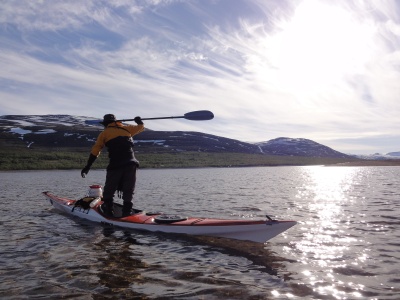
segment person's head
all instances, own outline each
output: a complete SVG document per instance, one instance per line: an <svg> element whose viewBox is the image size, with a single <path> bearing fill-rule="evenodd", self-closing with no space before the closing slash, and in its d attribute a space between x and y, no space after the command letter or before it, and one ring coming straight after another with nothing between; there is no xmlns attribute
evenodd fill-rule
<svg viewBox="0 0 400 300"><path fill-rule="evenodd" d="M104 114L103 121L100 123L106 127L107 126L111 123L116 122L116 118L114 114L106 114L105 116Z"/></svg>

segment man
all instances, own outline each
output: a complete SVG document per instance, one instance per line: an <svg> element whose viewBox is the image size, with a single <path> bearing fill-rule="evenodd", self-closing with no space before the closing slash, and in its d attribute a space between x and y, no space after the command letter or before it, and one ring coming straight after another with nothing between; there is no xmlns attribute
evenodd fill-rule
<svg viewBox="0 0 400 300"><path fill-rule="evenodd" d="M132 208L132 200L134 192L136 180L136 173L139 163L135 158L133 148L133 141L132 136L136 135L144 130L144 125L140 117L135 117L134 121L138 124L136 125L124 125L120 122L117 122L115 115L111 114L106 114L101 123L106 128L99 135L91 151L87 164L81 171L81 176L86 177L93 163L99 155L102 149L106 146L108 150L109 158L109 163L107 167L107 172L103 195L103 204L100 208L107 217L113 217L113 199L114 195L117 190L122 192L123 205L122 212L122 217L130 216Z"/></svg>

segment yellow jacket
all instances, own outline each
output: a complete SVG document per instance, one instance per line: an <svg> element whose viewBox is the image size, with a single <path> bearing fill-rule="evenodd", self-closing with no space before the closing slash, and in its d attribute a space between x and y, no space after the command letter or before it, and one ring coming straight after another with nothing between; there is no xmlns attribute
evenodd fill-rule
<svg viewBox="0 0 400 300"><path fill-rule="evenodd" d="M105 145L108 149L109 159L110 159L108 168L112 168L117 167L128 164L137 162L134 156L133 147L133 141L132 136L136 135L144 130L144 125L124 125L119 122L115 122L108 125L99 135L94 145L91 150L91 154L95 156L99 156Z"/></svg>

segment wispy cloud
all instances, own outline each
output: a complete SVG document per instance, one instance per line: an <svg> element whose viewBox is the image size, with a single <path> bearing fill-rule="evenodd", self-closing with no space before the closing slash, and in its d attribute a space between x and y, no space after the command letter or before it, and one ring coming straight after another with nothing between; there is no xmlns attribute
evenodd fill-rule
<svg viewBox="0 0 400 300"><path fill-rule="evenodd" d="M217 117L209 122L158 121L148 124L149 128L163 130L196 130L247 141L260 141L282 136L310 138L341 151L362 152L394 151L400 149L398 117L400 110L400 4L396 1L328 1L324 0L274 1L249 0L241 1L216 0L212 1L132 1L128 0L102 1L7 1L0 7L0 76L1 114L41 114L52 113L97 116L112 112L122 117L182 114L192 110L210 109ZM380 143L380 136L394 143Z"/></svg>

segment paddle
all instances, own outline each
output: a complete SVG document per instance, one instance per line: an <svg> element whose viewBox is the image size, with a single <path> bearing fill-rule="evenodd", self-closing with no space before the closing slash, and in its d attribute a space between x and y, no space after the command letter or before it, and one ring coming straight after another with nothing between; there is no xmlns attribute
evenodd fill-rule
<svg viewBox="0 0 400 300"><path fill-rule="evenodd" d="M197 121L210 120L214 118L214 114L210 111L206 110L201 110L199 111L188 112L182 116L161 117L145 118L140 118L143 120L151 120L166 119L170 119L183 118L188 120ZM86 120L85 123L89 125L96 125L100 124L103 120ZM122 119L120 120L115 121L117 122L123 122L134 121L134 119Z"/></svg>

